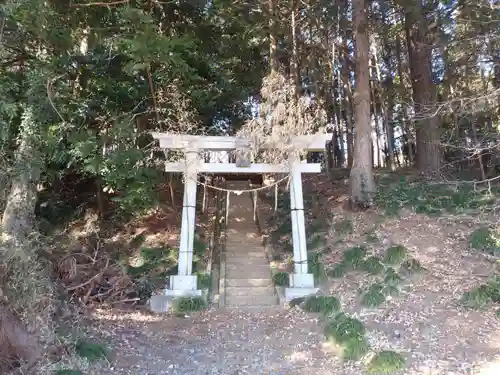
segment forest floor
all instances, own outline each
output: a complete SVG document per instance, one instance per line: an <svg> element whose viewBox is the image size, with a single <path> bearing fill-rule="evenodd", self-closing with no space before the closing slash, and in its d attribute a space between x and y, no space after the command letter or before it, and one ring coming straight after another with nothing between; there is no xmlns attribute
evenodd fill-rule
<svg viewBox="0 0 500 375"><path fill-rule="evenodd" d="M369 255L382 257L387 248L397 244L405 247L408 257L419 261L423 271L404 277L397 295L389 296L377 308L366 308L360 302L360 292L379 280L381 275L370 275L354 270L339 277L322 279L322 293L336 296L341 302L342 310L361 321L366 328L366 337L370 347L369 353L360 361L343 362L339 347L325 339L322 318L317 314L308 313L299 308L279 307L262 310L225 310L211 309L185 315L157 315L141 310L96 310L85 320L86 335L107 344L112 352L107 361L101 361L86 368L82 374L95 375L127 374L142 375L178 374L219 374L223 375L250 374L300 375L305 374L359 375L367 373L367 364L375 353L382 350L392 350L403 355L406 360L404 369L384 374L427 375L491 375L500 373L500 321L493 305L488 305L479 310L465 309L460 302L463 294L483 283L496 274L496 257L470 249L470 234L490 216L454 214L431 215L403 207L397 215L388 215L380 209L357 213L345 209L345 186L337 184L334 189L327 183L315 180L311 192L316 196L321 196L321 207L327 207L333 221L327 231L322 260L327 270L340 264L344 251L355 246L366 246Z"/></svg>

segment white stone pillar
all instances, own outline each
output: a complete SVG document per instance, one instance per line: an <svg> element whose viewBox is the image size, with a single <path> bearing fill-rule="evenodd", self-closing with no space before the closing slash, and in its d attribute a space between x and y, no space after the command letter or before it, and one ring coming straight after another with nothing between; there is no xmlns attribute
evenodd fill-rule
<svg viewBox="0 0 500 375"><path fill-rule="evenodd" d="M317 290L314 286L314 276L308 272L307 251L307 241L306 237L304 207L302 184L302 174L300 170L300 162L298 161L292 164L291 175L290 194L292 227L293 249L294 269L294 273L290 275L290 287L285 289L285 296L287 300L299 297L303 297L310 294L314 294Z"/></svg>
<svg viewBox="0 0 500 375"><path fill-rule="evenodd" d="M196 203L197 179L197 169L198 155L197 150L185 150L185 163L186 161L182 219L179 250L178 275L174 275L170 277L170 288L165 292L169 295L181 296L184 295L200 295L201 291L197 290L197 281L196 275L192 275L193 250L195 231Z"/></svg>

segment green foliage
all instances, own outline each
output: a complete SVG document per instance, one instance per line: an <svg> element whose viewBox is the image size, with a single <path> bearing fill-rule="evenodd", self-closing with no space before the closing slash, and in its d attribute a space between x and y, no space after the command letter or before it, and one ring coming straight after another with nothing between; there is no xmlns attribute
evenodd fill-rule
<svg viewBox="0 0 500 375"><path fill-rule="evenodd" d="M211 290L212 288L212 276L210 273L206 272L196 272L197 278L197 288L201 290Z"/></svg>
<svg viewBox="0 0 500 375"><path fill-rule="evenodd" d="M479 286L463 294L460 301L462 304L464 306L471 309L479 309L484 307L492 303L500 303L500 277L496 277L491 279L486 283Z"/></svg>
<svg viewBox="0 0 500 375"><path fill-rule="evenodd" d="M368 307L373 308L379 307L386 299L383 293L384 289L383 285L379 283L373 283L368 289L362 296L361 302L364 306Z"/></svg>
<svg viewBox="0 0 500 375"><path fill-rule="evenodd" d="M352 269L356 269L362 264L363 260L367 253L367 251L365 247L361 246L357 246L348 249L344 252L343 259L343 263L348 266Z"/></svg>
<svg viewBox="0 0 500 375"><path fill-rule="evenodd" d="M384 262L388 264L394 265L399 264L405 259L407 255L407 251L405 247L401 245L394 245L396 246L392 246L386 250L386 253L384 258Z"/></svg>
<svg viewBox="0 0 500 375"><path fill-rule="evenodd" d="M364 271L369 273L370 274L375 275L379 274L385 270L384 266L380 258L375 256L370 256L362 261L360 265L360 268Z"/></svg>
<svg viewBox="0 0 500 375"><path fill-rule="evenodd" d="M336 233L339 234L343 235L344 234L348 234L353 232L353 224L351 220L347 219L342 219L342 220L334 222L333 227Z"/></svg>
<svg viewBox="0 0 500 375"><path fill-rule="evenodd" d="M332 340L341 345L351 340L355 340L360 339L364 336L365 332L365 327L362 322L354 318L350 317L344 313L340 313L332 319L328 321L325 327L325 334L328 340Z"/></svg>
<svg viewBox="0 0 500 375"><path fill-rule="evenodd" d="M344 361L356 361L360 359L367 354L370 348L368 342L364 336L359 336L352 339L347 340L343 345L343 349L342 356Z"/></svg>
<svg viewBox="0 0 500 375"><path fill-rule="evenodd" d="M207 248L207 245L202 241L201 240L198 235L195 235L193 243L193 253L194 257L193 262L198 262L203 259L205 252Z"/></svg>
<svg viewBox="0 0 500 375"><path fill-rule="evenodd" d="M444 212L452 213L465 212L469 210L491 205L491 198L487 193L483 192L474 191L473 187L467 185L457 186L450 186L417 181L411 181L402 175L397 182L387 181L388 180L379 182L375 200L378 205L383 208L388 215L396 215L403 207L412 208L415 212L430 215L438 215Z"/></svg>
<svg viewBox="0 0 500 375"><path fill-rule="evenodd" d="M325 275L325 273L323 265L321 261L321 253L315 252L308 252L308 268L309 272L313 274L315 280L318 281L322 279Z"/></svg>
<svg viewBox="0 0 500 375"><path fill-rule="evenodd" d="M182 313L199 311L204 309L207 305L205 301L202 297L181 297L175 299L174 308L175 313Z"/></svg>
<svg viewBox="0 0 500 375"><path fill-rule="evenodd" d="M276 272L273 276L273 280L276 286L288 286L289 284L289 274L286 272Z"/></svg>
<svg viewBox="0 0 500 375"><path fill-rule="evenodd" d="M107 346L97 343L82 339L81 339L76 342L75 346L75 350L77 354L81 357L86 358L90 362L95 362L99 360L108 358L110 351Z"/></svg>
<svg viewBox="0 0 500 375"><path fill-rule="evenodd" d="M476 230L472 232L469 239L471 248L477 250L483 251L493 255L497 255L500 254L500 239L497 233L491 229L483 227Z"/></svg>
<svg viewBox="0 0 500 375"><path fill-rule="evenodd" d="M171 247L163 247L159 248L141 248L138 261L133 265L126 264L127 272L129 275L137 279L150 277L153 272L161 277L163 277L175 271L174 267L176 267L178 259L178 249ZM122 263L128 262L128 259L123 259Z"/></svg>
<svg viewBox="0 0 500 375"><path fill-rule="evenodd" d="M309 312L320 313L325 316L330 316L331 314L339 312L341 307L340 302L336 297L332 296L310 296L305 299L303 306L303 309Z"/></svg>
<svg viewBox="0 0 500 375"><path fill-rule="evenodd" d="M368 374L379 375L395 375L405 367L406 363L406 359L400 354L393 351L389 351L385 350L378 353L374 356L368 365L367 372Z"/></svg>
<svg viewBox="0 0 500 375"><path fill-rule="evenodd" d="M83 375L83 372L79 370L73 369L59 369L61 370L56 370L54 373L54 375Z"/></svg>

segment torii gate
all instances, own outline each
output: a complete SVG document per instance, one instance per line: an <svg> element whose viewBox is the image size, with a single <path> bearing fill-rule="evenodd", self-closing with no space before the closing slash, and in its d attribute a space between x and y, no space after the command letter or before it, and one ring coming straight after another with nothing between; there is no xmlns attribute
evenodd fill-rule
<svg viewBox="0 0 500 375"><path fill-rule="evenodd" d="M294 273L290 274L289 287L285 292L287 300L308 295L316 292L313 275L308 273L306 237L302 182L302 173L321 173L321 163L306 163L296 160L289 166L260 163L251 164L242 168L234 163L206 163L199 158L198 153L203 150L216 151L228 151L248 146L250 141L238 137L220 136L173 135L166 133L152 133L153 137L158 140L161 148L183 150L185 157L183 162L165 162L165 172L185 172L185 182L179 252L178 274L170 277L169 289L164 290L167 296L188 296L201 295L201 290L197 290L197 276L192 274L193 244L195 233L195 213L198 173L242 173L246 174L283 173L290 173L291 181L290 190L294 268ZM324 151L327 143L332 137L327 134L294 136L290 143L295 150Z"/></svg>

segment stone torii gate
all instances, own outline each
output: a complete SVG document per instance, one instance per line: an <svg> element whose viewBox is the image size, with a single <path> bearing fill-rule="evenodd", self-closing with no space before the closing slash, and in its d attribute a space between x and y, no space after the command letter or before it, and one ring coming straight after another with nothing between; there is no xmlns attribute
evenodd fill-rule
<svg viewBox="0 0 500 375"><path fill-rule="evenodd" d="M242 173L246 174L289 173L291 178L290 190L294 268L294 273L290 274L289 287L285 292L287 300L308 295L316 292L313 275L308 273L307 254L307 248L302 183L302 173L321 173L321 163L306 163L296 160L290 166L260 163L253 163L248 166L242 167L232 163L207 163L199 158L199 151L228 151L248 147L250 141L238 137L218 136L171 135L167 133L152 133L153 137L158 140L162 149L184 150L184 160L180 162L165 162L165 172L180 172L185 174L185 181L179 251L178 274L170 277L169 289L165 289L165 294L172 297L201 295L202 291L197 289L197 276L192 274L193 251L193 244L195 233L195 213L198 174L203 173ZM291 147L297 150L318 151L324 151L327 143L332 137L327 134L295 136L291 139Z"/></svg>

